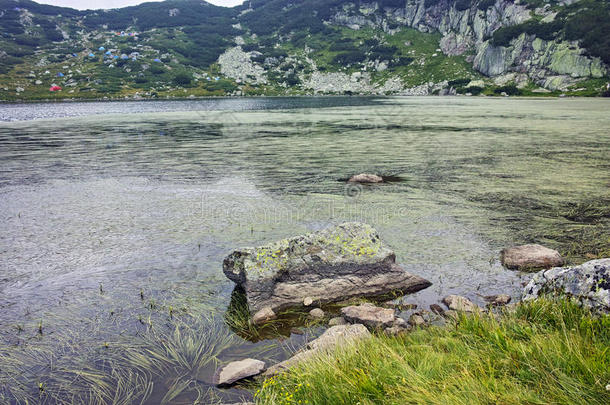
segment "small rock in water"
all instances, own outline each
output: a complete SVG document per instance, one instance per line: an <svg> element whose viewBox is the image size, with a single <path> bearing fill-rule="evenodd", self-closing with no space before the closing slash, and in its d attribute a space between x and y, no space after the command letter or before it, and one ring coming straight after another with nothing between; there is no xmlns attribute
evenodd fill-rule
<svg viewBox="0 0 610 405"><path fill-rule="evenodd" d="M323 310L319 308L314 308L309 312L309 316L314 319L320 319L324 318L325 314Z"/></svg>
<svg viewBox="0 0 610 405"><path fill-rule="evenodd" d="M277 316L273 310L269 307L265 307L260 310L254 314L252 318L254 325L260 325L277 318Z"/></svg>
<svg viewBox="0 0 610 405"><path fill-rule="evenodd" d="M363 173L352 176L348 181L349 182L366 183L379 183L383 182L383 178L374 174Z"/></svg>
<svg viewBox="0 0 610 405"><path fill-rule="evenodd" d="M304 306L308 306L312 305L313 301L314 300L310 297L306 297L303 301Z"/></svg>
<svg viewBox="0 0 610 405"><path fill-rule="evenodd" d="M431 306L430 304L430 310L434 313L438 314L439 315L444 315L445 311L444 310L440 305L436 304L432 304Z"/></svg>
<svg viewBox="0 0 610 405"><path fill-rule="evenodd" d="M484 296L486 303L487 301L489 306L504 306L511 302L511 298L509 295L505 294L500 294L496 295Z"/></svg>
<svg viewBox="0 0 610 405"><path fill-rule="evenodd" d="M258 375L265 370L265 363L262 361L248 358L240 361L234 361L218 369L215 374L214 378L214 382L216 385L223 386L230 385L240 380Z"/></svg>
<svg viewBox="0 0 610 405"><path fill-rule="evenodd" d="M395 310L379 307L369 303L365 303L357 306L349 306L341 309L341 313L346 320L353 323L360 323L371 328L379 328L388 327L393 324L395 316Z"/></svg>
<svg viewBox="0 0 610 405"><path fill-rule="evenodd" d="M342 317L334 317L329 320L328 325L330 326L343 325L347 324L347 321Z"/></svg>
<svg viewBox="0 0 610 405"><path fill-rule="evenodd" d="M305 332L301 329L294 327L295 328L291 328L290 332L292 333L290 334L303 335L304 333Z"/></svg>
<svg viewBox="0 0 610 405"><path fill-rule="evenodd" d="M474 312L478 310L478 306L473 303L468 299L464 297L456 295L449 295L442 300L445 305L451 310L469 312Z"/></svg>
<svg viewBox="0 0 610 405"><path fill-rule="evenodd" d="M556 250L550 249L538 244L528 244L504 249L501 252L501 261L502 265L509 269L518 270L537 270L563 266L564 261L560 254Z"/></svg>
<svg viewBox="0 0 610 405"><path fill-rule="evenodd" d="M408 323L414 327L420 327L426 325L426 321L425 320L421 315L417 314L412 314L409 319Z"/></svg>

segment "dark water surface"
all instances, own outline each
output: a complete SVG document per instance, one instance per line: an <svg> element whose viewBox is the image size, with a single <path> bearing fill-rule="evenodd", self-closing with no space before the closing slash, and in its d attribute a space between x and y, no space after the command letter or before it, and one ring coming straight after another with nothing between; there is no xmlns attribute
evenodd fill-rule
<svg viewBox="0 0 610 405"><path fill-rule="evenodd" d="M563 250L568 246L558 235L592 229L607 232L606 225L575 223L560 214L565 203L607 199L610 184L608 100L546 100L463 98L330 98L224 99L220 100L0 105L2 121L28 121L0 123L0 322L0 402L80 403L81 398L94 398L91 403L109 403L108 398L123 398L126 404L145 397L149 403L211 403L252 397L246 388L215 389L210 381L217 363L249 356L272 362L282 358L323 329L314 326L284 339L243 339L224 322L234 285L222 275L222 259L236 247L256 245L346 221L359 220L375 226L406 269L429 279L434 285L408 299L424 308L450 293L463 294L482 304L481 295L503 292L518 297L523 276L500 267L497 254L503 246L533 241ZM364 187L346 184L340 180L363 171L395 176L393 183Z"/></svg>

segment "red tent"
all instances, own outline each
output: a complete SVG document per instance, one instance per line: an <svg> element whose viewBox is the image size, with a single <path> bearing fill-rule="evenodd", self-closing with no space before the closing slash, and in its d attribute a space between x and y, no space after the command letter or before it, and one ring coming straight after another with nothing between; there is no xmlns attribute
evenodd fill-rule
<svg viewBox="0 0 610 405"><path fill-rule="evenodd" d="M59 91L63 89L59 86L55 85L53 86L51 86L49 90L52 92Z"/></svg>

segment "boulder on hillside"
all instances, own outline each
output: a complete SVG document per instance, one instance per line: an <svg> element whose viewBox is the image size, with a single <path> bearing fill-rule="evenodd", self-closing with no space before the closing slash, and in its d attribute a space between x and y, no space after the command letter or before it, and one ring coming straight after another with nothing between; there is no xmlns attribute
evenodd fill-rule
<svg viewBox="0 0 610 405"><path fill-rule="evenodd" d="M334 326L328 329L318 338L312 341L292 357L269 368L264 374L265 377L270 377L288 370L295 365L312 357L312 356L332 350L336 346L356 341L356 340L370 337L372 335L365 326L361 324L347 324Z"/></svg>
<svg viewBox="0 0 610 405"><path fill-rule="evenodd" d="M373 174L363 173L352 176L348 181L349 182L366 183L379 183L383 182L383 178L380 176Z"/></svg>
<svg viewBox="0 0 610 405"><path fill-rule="evenodd" d="M523 291L523 300L535 299L544 294L563 294L579 300L585 306L601 312L610 312L610 258L589 261L579 266L561 268L559 267L538 272L526 286Z"/></svg>
<svg viewBox="0 0 610 405"><path fill-rule="evenodd" d="M407 272L395 263L395 253L384 246L375 230L368 225L360 223L345 223L322 231L277 241L257 248L246 248L235 251L224 260L223 267L225 275L244 290L250 313L259 321L267 318L258 315L259 311L273 313L291 307L301 307L307 297L319 305L359 297L377 297L392 293L406 294L418 291L432 285L429 281Z"/></svg>
<svg viewBox="0 0 610 405"><path fill-rule="evenodd" d="M509 269L520 270L536 270L562 266L565 262L557 250L550 249L538 244L528 244L504 249L501 252L501 261L502 265Z"/></svg>

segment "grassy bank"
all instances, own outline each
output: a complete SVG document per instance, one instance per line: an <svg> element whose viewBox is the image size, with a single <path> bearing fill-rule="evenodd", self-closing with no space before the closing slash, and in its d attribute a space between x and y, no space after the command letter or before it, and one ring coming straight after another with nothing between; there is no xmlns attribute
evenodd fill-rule
<svg viewBox="0 0 610 405"><path fill-rule="evenodd" d="M469 317L464 316L445 327L433 327L416 331L400 337L388 337L380 335L301 365L290 372L265 381L256 395L257 403L268 404L500 404L610 404L610 392L605 388L610 382L610 316L594 317L587 311L568 301L541 300L537 302L522 304L499 320L488 314Z"/></svg>

